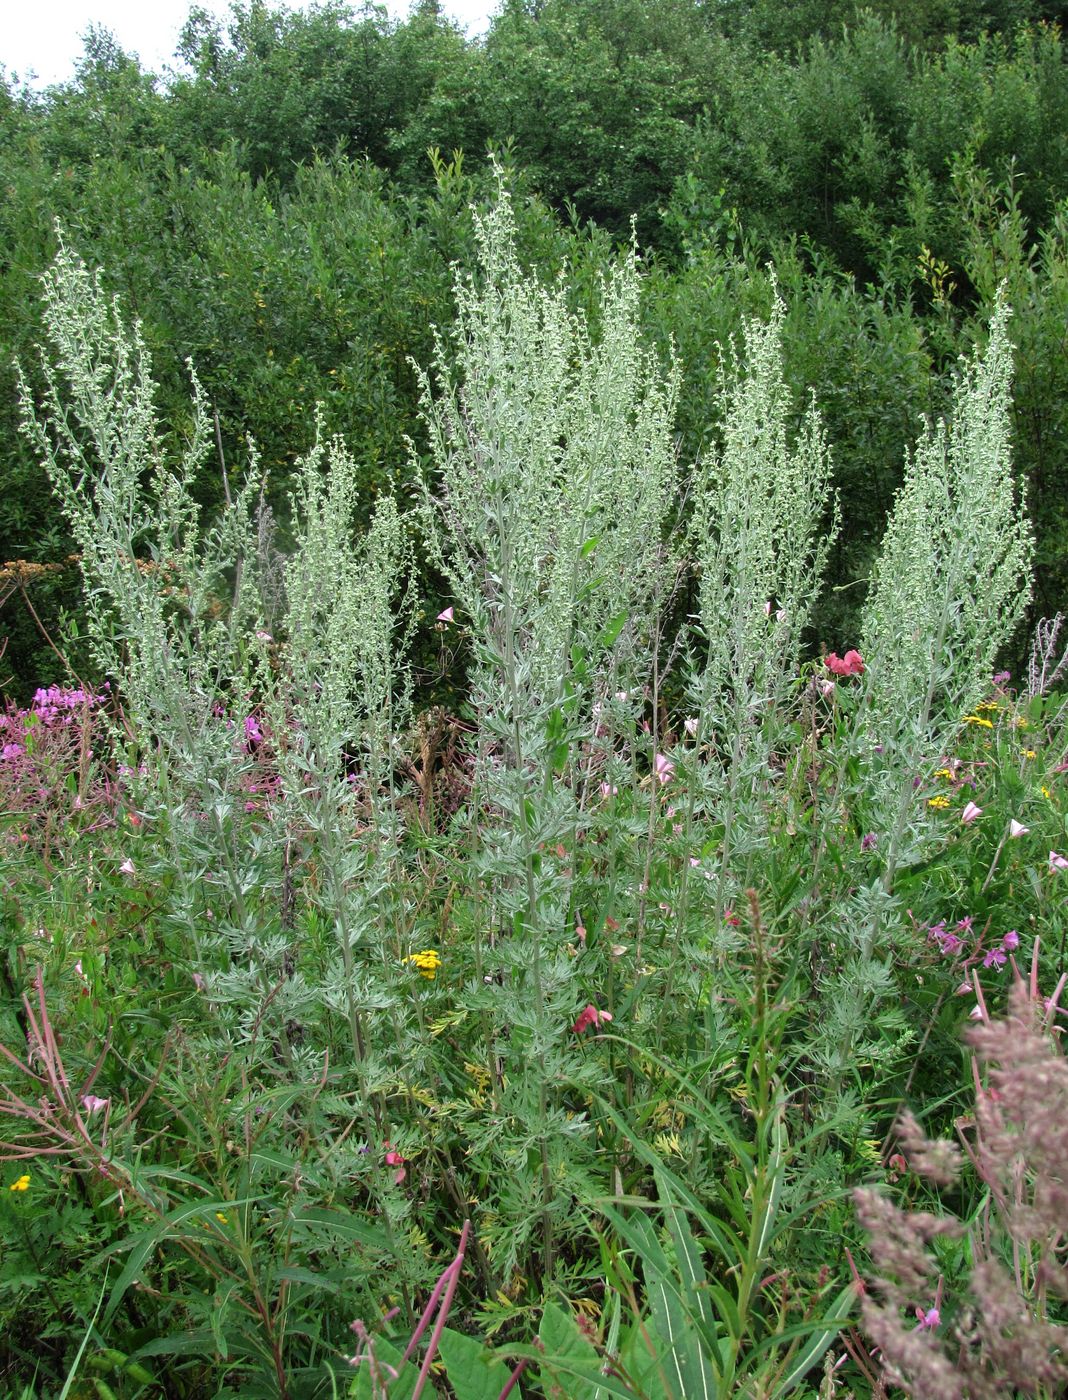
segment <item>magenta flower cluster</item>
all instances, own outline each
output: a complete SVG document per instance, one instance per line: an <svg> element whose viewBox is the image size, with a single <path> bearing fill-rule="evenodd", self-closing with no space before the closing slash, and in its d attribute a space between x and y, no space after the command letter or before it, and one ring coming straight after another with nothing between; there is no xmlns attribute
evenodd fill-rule
<svg viewBox="0 0 1068 1400"><path fill-rule="evenodd" d="M958 957L966 952L969 941L973 936L973 920L969 915L960 920L951 928L947 928L945 919L927 927L928 941L934 943L943 957ZM983 949L984 939L981 935L963 961L965 968L979 962L986 968L999 968L1005 965L1008 955L1018 949L1020 942L1019 933L1014 929L1007 931L996 945ZM970 985L966 983L961 986L961 992L970 990Z"/></svg>
<svg viewBox="0 0 1068 1400"><path fill-rule="evenodd" d="M0 715L0 762L14 761L26 752L26 741L29 734L40 728L70 727L83 721L85 717L107 700L106 686L100 694L92 694L81 688L69 688L53 685L46 688L37 688L29 708L11 709Z"/></svg>

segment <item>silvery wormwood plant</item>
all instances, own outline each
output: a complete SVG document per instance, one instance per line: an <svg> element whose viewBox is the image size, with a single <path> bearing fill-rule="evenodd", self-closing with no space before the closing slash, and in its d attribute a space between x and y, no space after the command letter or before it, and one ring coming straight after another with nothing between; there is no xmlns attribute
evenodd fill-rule
<svg viewBox="0 0 1068 1400"><path fill-rule="evenodd" d="M574 855L588 791L613 751L608 701L617 691L632 698L631 722L646 688L648 639L671 567L664 541L676 494L672 423L679 373L643 347L638 327L639 278L633 251L601 283L600 334L568 309L565 285L543 286L519 267L511 206L503 188L493 208L474 217L480 264L476 276L456 278L457 321L450 341L439 339L432 373L422 372L422 417L433 455L432 472L424 479L423 516L432 558L449 582L474 652L472 699L480 738L470 836L475 879L471 897L479 979L467 999L485 1017L483 1046L497 1110L513 1117L517 1146L508 1165L516 1183L514 1215L500 1221L501 1247L514 1259L539 1229L540 1270L553 1271L555 1232L566 1216L569 1192L584 1190L579 1142L589 1126L563 1102L559 1085L601 1073L568 1048L568 1028L584 998L566 946L571 935Z"/></svg>
<svg viewBox="0 0 1068 1400"><path fill-rule="evenodd" d="M1021 619L1030 595L1033 545L1028 518L1017 497L1010 444L1011 348L1007 333L1009 308L999 299L992 318L986 350L962 365L948 422L927 423L906 465L905 478L894 504L863 613L861 649L867 667L850 731L843 738L838 761L852 760L861 775L850 791L843 785L838 800L852 803L854 823L873 833L882 870L866 884L859 881L841 907L834 935L841 964L828 980L821 1003L827 1008L817 1052L837 1086L848 1077L860 1042L875 1050L871 1029L891 1008L895 941L912 937L894 893L895 876L929 852L933 832L922 798L925 781L951 748L964 716L989 687L996 656ZM898 1025L888 1039L900 1054L908 1040Z"/></svg>
<svg viewBox="0 0 1068 1400"><path fill-rule="evenodd" d="M253 469L216 524L204 527L190 491L211 450L210 415L193 371L190 440L175 462L155 412L150 360L139 326L126 327L118 305L70 250L63 246L43 285L50 352L42 355L41 405L22 374L23 429L42 458L80 551L95 660L119 685L128 733L135 735L131 797L158 837L155 875L169 896L170 958L187 967L204 994L196 1028L208 1056L234 1044L256 1049L258 1070L301 1083L323 1071L318 1045L332 1041L335 1018L355 1068L366 1142L383 1138L383 1092L418 1066L413 1034L388 984L405 978L403 922L396 916L397 798L392 786L394 730L406 715L408 688L402 655L410 627L409 550L395 505L381 500L363 541L354 537L355 466L341 442L318 439L298 470L293 498L296 545L285 567L286 601L276 639L264 627L253 513L262 486ZM293 916L284 914L297 855L324 875L299 891L326 937L298 942ZM246 806L256 744L269 743L279 783L250 821ZM381 1175L378 1153L356 1159L360 1139L349 1134L333 1165L341 1173L350 1157L362 1176ZM374 1040L363 1023L370 1009L387 1010Z"/></svg>
<svg viewBox="0 0 1068 1400"><path fill-rule="evenodd" d="M211 450L210 420L202 391L190 366L192 396L188 443L175 457L157 419L150 357L139 326L126 327L118 305L61 239L56 261L44 278L44 318L51 351L41 353L41 404L19 369L23 429L44 465L80 553L92 655L102 672L119 680L128 726L145 750L131 764L131 781L136 782L141 758L151 762L151 794L142 783L137 801L167 814L174 856L185 871L176 912L197 947L204 924L195 889L197 877L211 870L220 913L211 942L242 946L254 941L253 916L245 891L272 878L234 834L247 762L242 732L224 710L248 689L243 644L258 615L252 507L257 487L251 475L219 521L205 528L190 491ZM255 978L262 994L267 989L269 973L261 962ZM215 949L194 960L210 964L220 951Z"/></svg>
<svg viewBox="0 0 1068 1400"><path fill-rule="evenodd" d="M992 317L986 351L961 365L949 422L927 423L906 465L904 482L893 507L863 614L862 649L867 666L863 728L872 745L882 745L888 886L907 834L913 776L936 765L968 710L988 689L996 657L1021 620L1032 592L1033 538L1026 512L1018 500L1012 462L1010 425L1012 350L1007 331L1010 310L999 297Z"/></svg>
<svg viewBox="0 0 1068 1400"><path fill-rule="evenodd" d="M699 579L698 614L703 661L692 668L691 700L697 716L696 751L713 761L700 763L691 774L693 790L699 793L697 815L723 828L717 854L717 915L753 880L752 864L766 842L765 816L770 760L777 730L792 710L792 694L799 674L801 638L820 590L827 555L838 529L837 499L831 487L831 459L820 417L813 403L792 435L793 400L783 377L782 340L786 309L777 291L769 320L746 320L741 353L733 346L722 348L718 388L723 415L719 447L695 473L690 539Z"/></svg>

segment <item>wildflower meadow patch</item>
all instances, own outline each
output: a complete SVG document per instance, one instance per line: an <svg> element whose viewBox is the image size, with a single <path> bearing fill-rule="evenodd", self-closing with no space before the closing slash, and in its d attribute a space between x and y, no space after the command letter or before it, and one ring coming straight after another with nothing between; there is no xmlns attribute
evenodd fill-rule
<svg viewBox="0 0 1068 1400"><path fill-rule="evenodd" d="M203 519L194 486L215 465L211 412L191 368L188 421L160 423L145 335L65 246L44 284L49 343L21 376L24 434L44 464L80 552L97 685L58 683L0 721L4 939L0 1050L0 1300L5 1366L24 1393L181 1396L730 1397L983 1394L1023 1382L1051 1400L1063 1383L1063 1153L1050 1147L1068 1104L1059 1038L1065 980L1065 727L1058 620L1040 625L1026 677L994 671L1029 602L1033 547L1010 462L1010 310L999 303L985 345L962 364L951 418L921 427L852 645L815 651L808 628L840 517L818 407L798 413L781 367L786 308L743 323L717 368L719 414L701 464L678 461L672 422L683 365L657 357L638 328L639 259L620 254L589 317L521 265L510 200L474 214L478 262L455 277L456 318L419 374L426 453L411 445L415 493L360 503L352 454L318 424L294 480L282 546L267 517L254 450L219 519ZM413 654L426 633L462 659L455 709L424 704ZM415 556L429 557L448 595L427 611L412 582ZM953 1192L952 1215L926 1211L936 1187Z"/></svg>

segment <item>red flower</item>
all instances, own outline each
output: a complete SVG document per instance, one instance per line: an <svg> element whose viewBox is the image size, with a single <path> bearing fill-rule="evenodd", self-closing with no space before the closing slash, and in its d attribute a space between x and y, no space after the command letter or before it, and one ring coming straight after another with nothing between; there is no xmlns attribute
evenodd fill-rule
<svg viewBox="0 0 1068 1400"><path fill-rule="evenodd" d="M594 1027L603 1022L611 1022L613 1018L611 1013L599 1010L591 1003L585 1007L571 1028L574 1033L580 1034L590 1027Z"/></svg>
<svg viewBox="0 0 1068 1400"><path fill-rule="evenodd" d="M386 1165L397 1168L392 1179L397 1186L403 1183L406 1177L405 1158L399 1151L392 1149L389 1140L385 1140L384 1146L387 1150L384 1157Z"/></svg>
<svg viewBox="0 0 1068 1400"><path fill-rule="evenodd" d="M859 652L851 648L842 659L832 652L826 657L825 662L827 669L837 676L844 677L864 674L865 664Z"/></svg>

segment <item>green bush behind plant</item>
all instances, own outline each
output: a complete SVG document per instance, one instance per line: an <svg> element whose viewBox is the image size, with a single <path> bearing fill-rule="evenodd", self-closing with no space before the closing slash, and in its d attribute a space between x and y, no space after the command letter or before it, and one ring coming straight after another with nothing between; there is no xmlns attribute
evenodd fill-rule
<svg viewBox="0 0 1068 1400"><path fill-rule="evenodd" d="M288 476L307 445L307 408L323 401L327 429L343 431L366 476L367 500L388 482L410 487L405 435L420 433L410 357L425 363L432 325L451 321L450 263L472 257L469 203L488 194L484 149L493 142L512 171L523 257L542 270L564 268L574 302L591 309L597 271L612 265L636 215L639 244L652 260L643 312L660 345L677 342L684 367L678 417L682 454L692 458L710 441L715 344L739 329L739 308L769 303L764 264L774 260L791 318L784 351L789 382L813 387L831 436L844 515L813 637L841 645L850 637L871 559L920 412L942 410L955 355L977 337L1001 280L1009 281L1019 355L1014 432L1042 560L1035 607L1050 615L1065 596L1063 376L1066 64L1049 6L878 8L877 13L797 14L772 37L758 4L730 7L719 19L681 0L572 0L535 7L506 5L483 43L467 40L426 6L401 25L334 6L296 16L255 4L224 23L191 17L180 48L188 67L162 86L97 31L72 82L36 96L7 80L0 103L0 416L0 560L62 561L70 547L41 476L15 431L12 357L28 358L40 333L37 281L55 252L55 220L141 321L155 358L165 422L183 431L185 358L193 357L218 417L227 464L241 462L249 432L273 474L269 491L281 515ZM7 664L23 697L51 673L50 651L24 606L6 606ZM78 625L78 601L69 574L38 583L31 597L49 627ZM195 490L206 504L222 501L221 472L207 465ZM432 609L440 583L427 576L422 591Z"/></svg>

